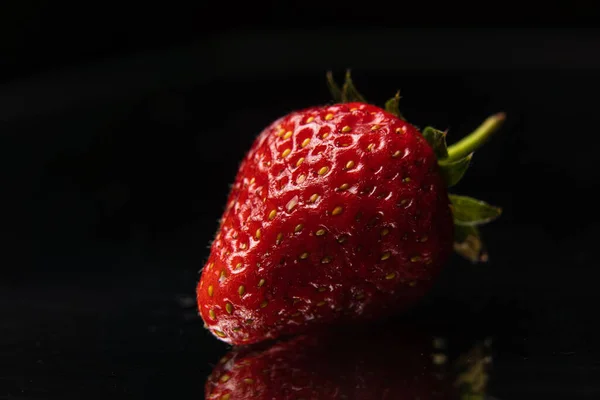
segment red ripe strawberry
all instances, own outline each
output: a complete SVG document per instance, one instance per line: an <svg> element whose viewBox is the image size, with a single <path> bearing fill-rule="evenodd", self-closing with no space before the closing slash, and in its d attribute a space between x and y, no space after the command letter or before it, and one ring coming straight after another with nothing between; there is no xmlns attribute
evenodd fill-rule
<svg viewBox="0 0 600 400"><path fill-rule="evenodd" d="M488 120L478 131L449 149L445 145L445 133L427 127L422 133L402 118L397 110L398 95L386 104L386 110L366 103L356 91L348 74L341 92L330 79L333 95L340 95L339 104L309 108L291 113L275 121L260 134L241 163L197 290L197 298L201 316L212 333L227 343L247 344L337 323L375 318L410 307L427 292L452 251L456 223L461 228L455 232L465 247L461 251L479 257L481 247L475 226L499 215L499 210L470 198L457 196L452 199L452 211L446 188L458 181L468 166L471 152L502 122L500 114Z"/></svg>
<svg viewBox="0 0 600 400"><path fill-rule="evenodd" d="M489 350L485 344L479 342L457 359L452 358L445 347L446 340L423 335L407 326L401 326L391 330L354 332L350 335L334 331L316 335L301 335L287 341L278 342L270 347L260 346L237 348L225 355L214 368L205 385L205 398L209 400L316 399L434 399L438 400L479 399L484 398L488 376L487 365ZM372 342L384 344L378 348Z"/></svg>

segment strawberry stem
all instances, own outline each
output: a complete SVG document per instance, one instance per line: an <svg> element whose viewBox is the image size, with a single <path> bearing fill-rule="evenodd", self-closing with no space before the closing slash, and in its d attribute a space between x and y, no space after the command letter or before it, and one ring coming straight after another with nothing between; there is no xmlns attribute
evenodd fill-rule
<svg viewBox="0 0 600 400"><path fill-rule="evenodd" d="M481 125L470 134L465 137L458 142L448 147L448 157L443 162L449 162L456 161L468 155L485 143L502 125L506 117L505 113L501 112L487 118Z"/></svg>

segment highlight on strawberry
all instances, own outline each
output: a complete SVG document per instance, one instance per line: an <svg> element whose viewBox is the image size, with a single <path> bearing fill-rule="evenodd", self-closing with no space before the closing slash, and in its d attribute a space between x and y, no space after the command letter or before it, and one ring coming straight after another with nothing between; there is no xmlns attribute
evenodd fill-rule
<svg viewBox="0 0 600 400"><path fill-rule="evenodd" d="M454 250L474 263L485 261L487 257L478 227L497 218L502 210L483 201L448 192L465 174L475 151L502 125L505 116L502 112L489 117L472 133L450 146L446 144L446 132L430 127L420 131L400 114L398 93L381 108L367 102L355 87L348 70L343 86L339 88L329 72L327 80L334 100L333 104L315 106L292 112L275 120L260 133L241 162L197 288L198 308L206 326L217 338L231 344L248 344L339 324L362 322L401 312L417 303L429 290Z"/></svg>

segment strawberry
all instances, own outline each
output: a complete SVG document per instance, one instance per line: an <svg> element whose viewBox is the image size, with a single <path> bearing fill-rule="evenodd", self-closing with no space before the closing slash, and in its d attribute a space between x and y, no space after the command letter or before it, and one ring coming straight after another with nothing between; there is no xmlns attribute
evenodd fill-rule
<svg viewBox="0 0 600 400"><path fill-rule="evenodd" d="M451 340L424 335L412 326L398 326L392 329L374 330L358 330L349 335L334 330L315 335L300 335L288 340L280 341L270 346L248 346L234 349L220 359L205 383L205 398L209 400L246 399L406 399L469 400L482 399L485 394L488 378L489 348L486 342L476 344L456 358L445 348ZM380 343L379 348L372 343Z"/></svg>
<svg viewBox="0 0 600 400"><path fill-rule="evenodd" d="M403 119L398 110L399 94L386 103L385 109L367 103L356 89L348 73L341 91L329 74L329 84L338 103L295 111L275 121L258 136L241 163L197 289L197 298L200 314L209 330L220 339L231 344L248 344L339 323L378 318L410 307L427 293L452 251L455 236L460 243L453 248L474 260L481 259L483 252L476 226L494 219L501 213L499 209L471 198L447 194L447 187L456 184L468 166L472 153L503 121L502 113L490 118L475 132L450 148L446 147L444 132L428 127L421 132Z"/></svg>

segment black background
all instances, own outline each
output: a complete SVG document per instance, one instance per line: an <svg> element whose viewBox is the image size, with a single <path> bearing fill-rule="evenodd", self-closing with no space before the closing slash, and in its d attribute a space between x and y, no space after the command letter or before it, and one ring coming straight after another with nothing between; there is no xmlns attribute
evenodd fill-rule
<svg viewBox="0 0 600 400"><path fill-rule="evenodd" d="M2 184L2 254L0 274L0 398L164 398L176 396L201 399L204 380L226 347L205 332L195 310L194 289L238 162L256 135L270 122L291 110L330 101L323 74L332 68L340 78L345 68L352 68L354 80L368 100L381 104L400 88L402 113L415 125L449 128L449 141L460 138L493 112L506 111L509 117L502 132L476 154L472 168L456 190L502 206L505 215L483 231L492 256L489 265L472 266L456 257L449 264L435 291L422 308L424 318L443 319L457 331L491 333L498 339L490 393L499 399L564 398L600 398L600 381L596 239L600 212L596 193L600 180L597 160L600 80L600 32L593 28L599 11L584 2L571 2L569 6L546 5L545 11L501 8L473 19L455 5L386 8L298 3L207 6L149 6L127 9L88 4L56 6L41 1L2 5L0 77L0 177Z"/></svg>

